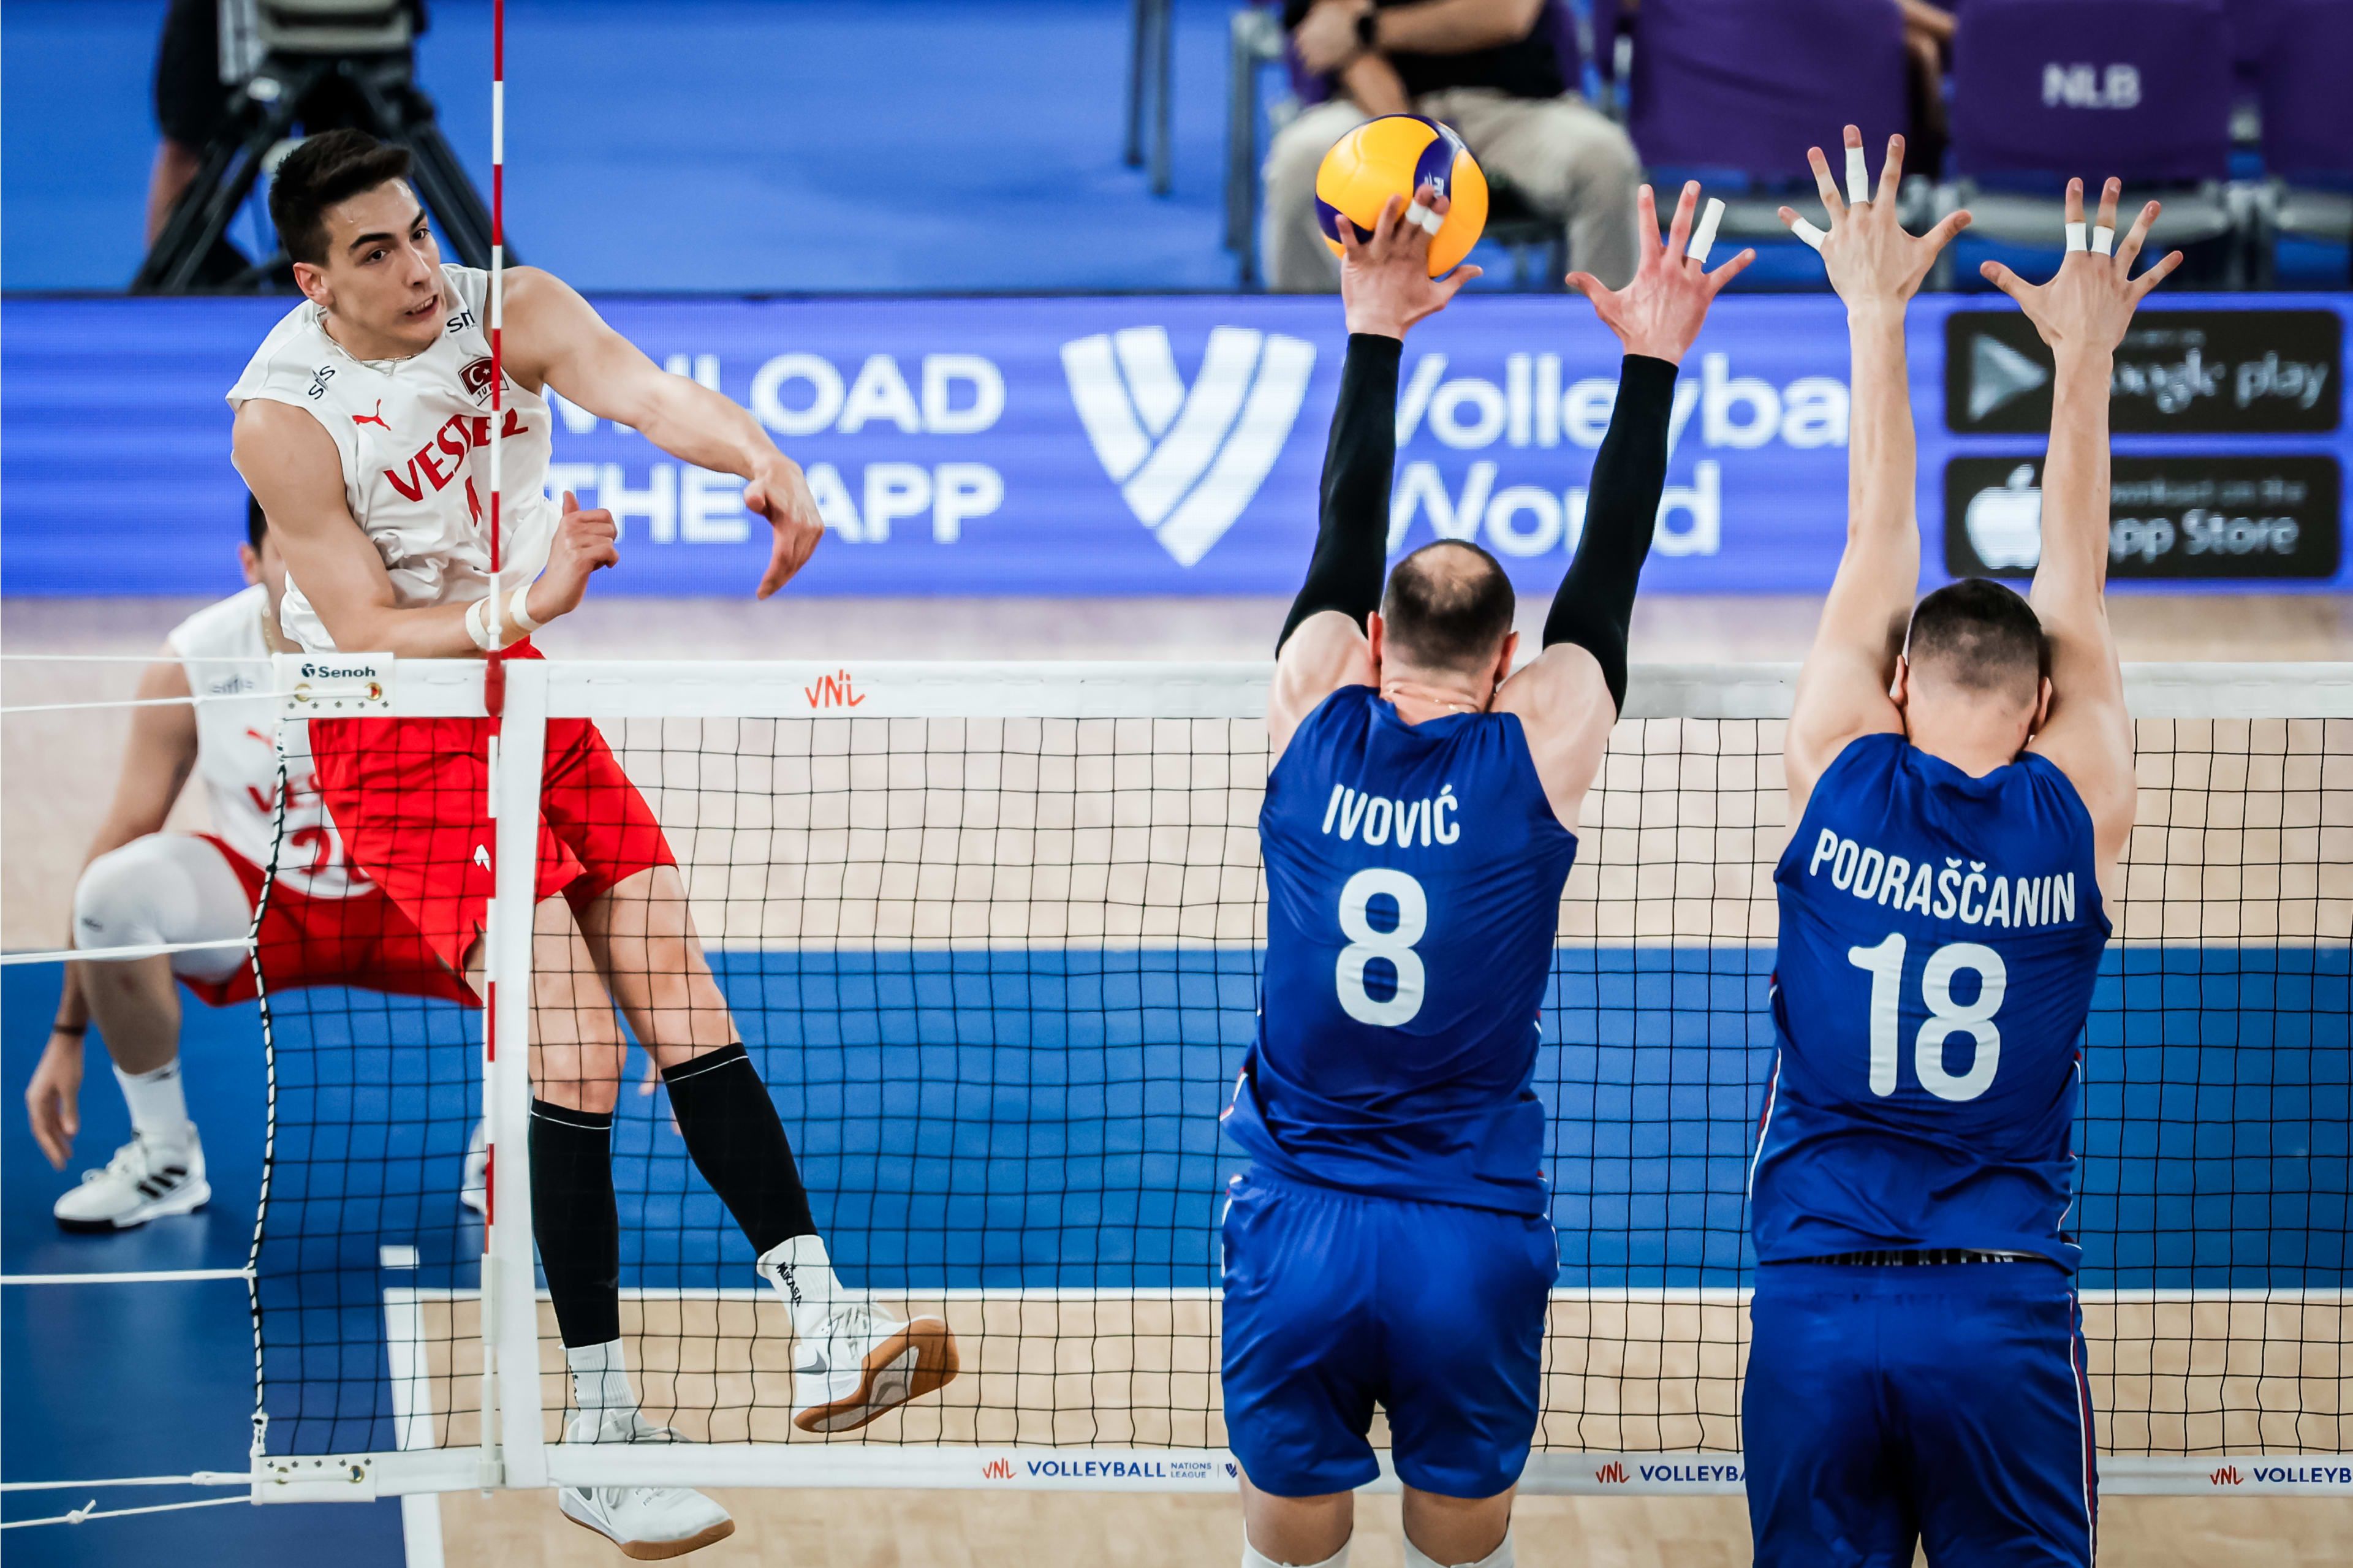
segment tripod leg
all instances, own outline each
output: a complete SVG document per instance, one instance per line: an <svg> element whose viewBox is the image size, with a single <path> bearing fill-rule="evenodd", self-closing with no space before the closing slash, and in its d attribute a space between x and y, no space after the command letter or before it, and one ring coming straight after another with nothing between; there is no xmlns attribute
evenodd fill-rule
<svg viewBox="0 0 2353 1568"><path fill-rule="evenodd" d="M441 225L465 265L488 269L491 248L490 216L471 182L435 123L429 121L410 130L405 137L415 156L414 171L419 190L437 222ZM511 251L506 259L511 264L515 260Z"/></svg>
<svg viewBox="0 0 2353 1568"><path fill-rule="evenodd" d="M206 258L224 238L231 221L257 182L262 156L284 134L290 119L276 107L257 118L239 141L220 140L208 148L202 167L180 198L132 283L133 293L179 293L188 291Z"/></svg>
<svg viewBox="0 0 2353 1568"><path fill-rule="evenodd" d="M415 159L413 173L420 197L466 266L487 268L491 265L491 228L489 212L438 126L430 100L404 79L385 83L354 72L351 78L372 121L375 135L408 146Z"/></svg>

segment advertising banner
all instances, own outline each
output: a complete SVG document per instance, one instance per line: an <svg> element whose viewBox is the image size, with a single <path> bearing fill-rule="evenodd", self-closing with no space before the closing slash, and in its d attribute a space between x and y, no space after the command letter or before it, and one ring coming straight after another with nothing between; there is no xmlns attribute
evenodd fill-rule
<svg viewBox="0 0 2353 1568"><path fill-rule="evenodd" d="M805 468L831 533L792 592L849 595L1289 595L1314 540L1321 458L1346 342L1335 299L1188 296L1044 299L600 299L606 317L656 360L744 405ZM222 395L285 305L281 300L10 298L0 347L0 590L12 595L183 595L233 588L243 505ZM2343 301L2335 296L2183 297L2145 311L2116 366L2117 580L2342 588ZM1444 538L1475 539L1502 559L1524 594L1550 594L1581 532L1592 457L1608 426L1619 360L1616 342L1574 296L1472 296L1413 331L1401 366L1391 552ZM1721 300L1676 389L1671 464L1645 588L1657 593L1822 593L1844 540L1849 395L1843 309L1830 296L1746 297ZM1915 301L1910 344L1926 573L2019 569L2031 561L2051 364L2029 325L2004 303L1971 296ZM556 397L551 482L620 519L622 565L596 592L687 595L748 594L766 558L765 529L742 510L740 480L678 461L630 430Z"/></svg>

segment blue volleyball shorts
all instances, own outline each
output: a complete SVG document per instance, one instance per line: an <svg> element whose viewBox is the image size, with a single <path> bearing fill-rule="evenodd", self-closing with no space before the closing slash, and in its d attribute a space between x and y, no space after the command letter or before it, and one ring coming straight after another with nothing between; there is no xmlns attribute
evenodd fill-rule
<svg viewBox="0 0 2353 1568"><path fill-rule="evenodd" d="M1396 1474L1409 1487L1442 1495L1478 1500L1512 1488L1525 1465L1538 1415L1542 1348L1549 1293L1557 1273L1556 1240L1548 1218L1353 1194L1250 1175L1235 1177L1223 1226L1222 1381L1229 1446L1253 1486L1276 1496L1308 1497L1351 1489L1377 1479L1379 1468L1367 1436L1377 1404L1388 1414Z"/></svg>
<svg viewBox="0 0 2353 1568"><path fill-rule="evenodd" d="M1988 1568L2088 1568L2094 1560L2097 1502L2093 1415L2078 1304L2069 1278L2053 1265L2021 1263L1939 1266L1761 1265L1757 1273L1743 1417L1746 1488L1757 1568L1909 1568L1918 1541L1931 1563Z"/></svg>

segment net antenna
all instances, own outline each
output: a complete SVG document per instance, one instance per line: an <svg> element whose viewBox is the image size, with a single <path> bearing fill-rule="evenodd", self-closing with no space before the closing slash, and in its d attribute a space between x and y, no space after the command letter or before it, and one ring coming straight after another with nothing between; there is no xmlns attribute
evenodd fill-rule
<svg viewBox="0 0 2353 1568"><path fill-rule="evenodd" d="M229 243L227 233L257 188L303 135L348 126L411 152L413 183L440 233L465 265L489 267L492 224L478 191L440 129L433 101L416 82L414 47L421 9L417 0L219 0L220 80L230 107L212 142L199 151L201 164L139 268L132 291L148 293L282 291L290 286L290 260L280 245L256 261Z"/></svg>

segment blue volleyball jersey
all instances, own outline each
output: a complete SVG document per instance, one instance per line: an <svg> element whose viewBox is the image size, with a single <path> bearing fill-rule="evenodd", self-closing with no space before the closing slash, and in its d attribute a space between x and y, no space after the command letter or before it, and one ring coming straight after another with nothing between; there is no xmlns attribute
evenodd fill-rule
<svg viewBox="0 0 2353 1568"><path fill-rule="evenodd" d="M1348 686L1329 696L1300 725L1269 778L1260 826L1270 899L1259 1034L1225 1119L1227 1130L1271 1175L1372 1194L1537 1215L1546 1210L1541 1167L1545 1113L1532 1089L1542 1003L1556 942L1558 904L1577 845L1548 803L1516 715L1469 712L1408 725L1373 687Z"/></svg>
<svg viewBox="0 0 2353 1568"><path fill-rule="evenodd" d="M2080 1042L2109 924L2101 905L2092 819L2073 785L2052 763L2031 753L1978 779L1889 733L1856 739L1825 770L1777 871L1780 934L1771 1005L1779 1047L1751 1173L1753 1232L1760 1262L1789 1261L1859 1251L1961 1248L2039 1255L2073 1270L2081 1252L2064 1230L2073 1198L2072 1132L2080 1092Z"/></svg>

